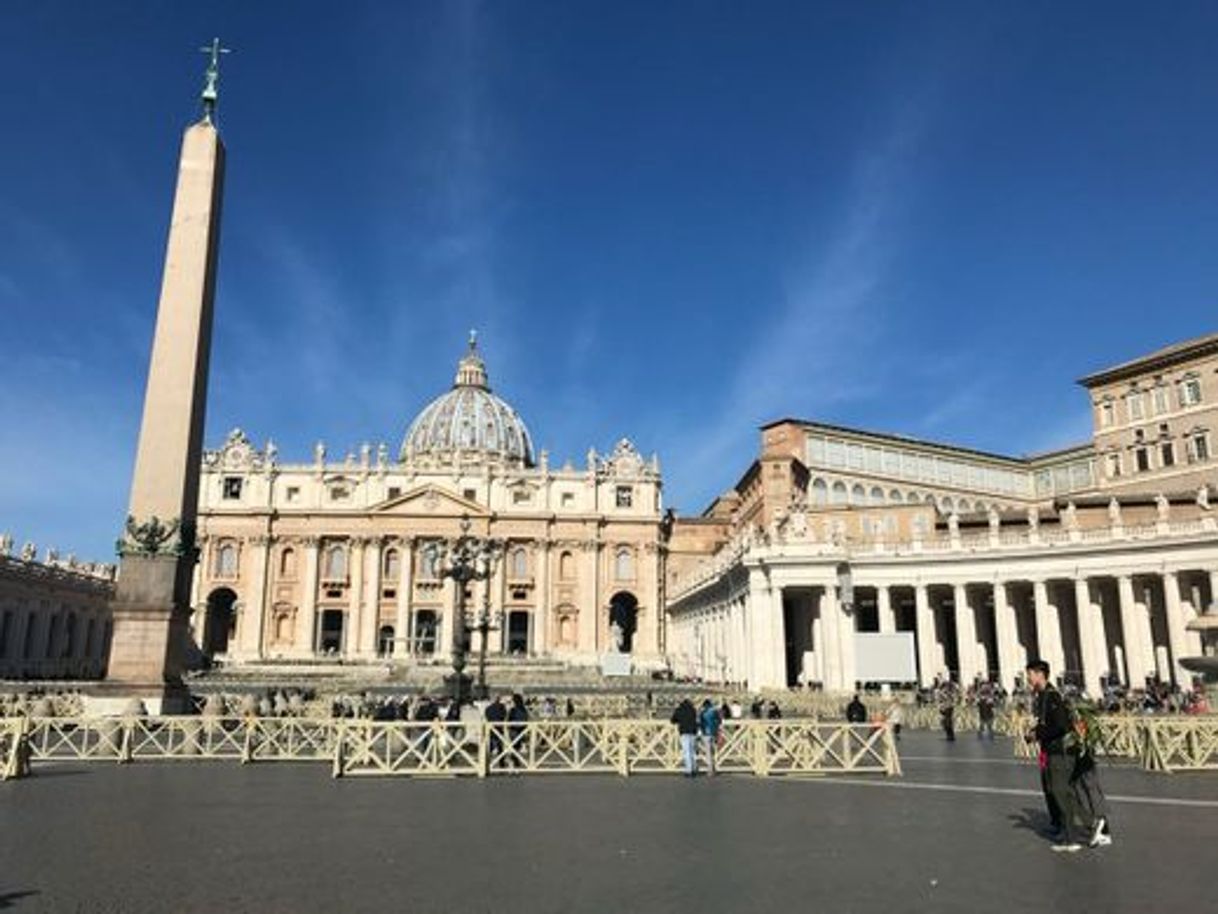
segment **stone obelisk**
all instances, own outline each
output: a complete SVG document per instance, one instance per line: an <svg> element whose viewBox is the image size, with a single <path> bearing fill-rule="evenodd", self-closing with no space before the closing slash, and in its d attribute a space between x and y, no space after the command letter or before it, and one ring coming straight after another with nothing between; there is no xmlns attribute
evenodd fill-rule
<svg viewBox="0 0 1218 914"><path fill-rule="evenodd" d="M197 557L195 534L218 249L225 152L215 125L219 55L224 52L217 40L203 50L211 56L202 96L203 117L184 132L126 524L119 544L119 574L113 606L113 632L107 678L94 699L98 711L123 710L138 698L152 714L184 709L187 697L181 680L188 653L191 577Z"/></svg>

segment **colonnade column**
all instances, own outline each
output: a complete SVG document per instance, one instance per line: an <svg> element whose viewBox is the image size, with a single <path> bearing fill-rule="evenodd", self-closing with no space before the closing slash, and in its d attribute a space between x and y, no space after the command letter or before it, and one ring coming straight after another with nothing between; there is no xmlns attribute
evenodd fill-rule
<svg viewBox="0 0 1218 914"><path fill-rule="evenodd" d="M961 686L966 687L974 682L978 674L977 649L976 618L968 599L967 585L956 583L953 589L953 604L956 621L958 672Z"/></svg>
<svg viewBox="0 0 1218 914"><path fill-rule="evenodd" d="M993 593L995 628L1000 683L1004 689L1012 689L1016 678L1027 659L1018 657L1019 649L1016 629L1017 625L1015 611L1009 601L1006 581L995 581L993 585Z"/></svg>
<svg viewBox="0 0 1218 914"><path fill-rule="evenodd" d="M379 650L378 635L380 624L380 608L384 554L384 538L377 536L370 541L372 548L366 551L366 585L362 600L363 605L357 650L358 654L369 657L375 657Z"/></svg>
<svg viewBox="0 0 1218 914"><path fill-rule="evenodd" d="M878 624L880 633L892 633L896 631L895 620L895 615L892 608L890 590L886 585L876 587Z"/></svg>
<svg viewBox="0 0 1218 914"><path fill-rule="evenodd" d="M536 575L534 583L535 605L531 628L531 652L535 654L549 654L551 650L550 639L550 566L551 550L549 541L543 541L538 544L536 556ZM657 612L662 614L664 607L657 607Z"/></svg>
<svg viewBox="0 0 1218 914"><path fill-rule="evenodd" d="M320 540L315 537L309 537L302 540L305 547L305 569L300 610L294 634L294 646L295 652L306 657L312 657L316 650L316 624L317 592L319 580L319 560Z"/></svg>
<svg viewBox="0 0 1218 914"><path fill-rule="evenodd" d="M1101 693L1100 677L1106 672L1107 660L1107 648L1105 640L1101 607L1093 600L1089 580L1084 577L1079 577L1074 580L1076 609L1079 629L1085 689L1091 696L1098 697Z"/></svg>
<svg viewBox="0 0 1218 914"><path fill-rule="evenodd" d="M924 687L931 685L934 679L934 619L929 603L928 587L919 581L914 585L915 601L915 618L917 649L919 669L919 684Z"/></svg>
<svg viewBox="0 0 1218 914"><path fill-rule="evenodd" d="M1064 656L1060 631L1059 615L1054 604L1049 601L1047 583L1044 579L1033 580L1033 595L1038 647L1042 659L1049 664L1052 679L1064 673Z"/></svg>
<svg viewBox="0 0 1218 914"><path fill-rule="evenodd" d="M1148 670L1145 663L1145 656L1141 643L1141 627L1137 618L1138 608L1134 595L1132 577L1128 575L1122 575L1117 578L1126 672L1126 683L1130 688L1144 686Z"/></svg>
<svg viewBox="0 0 1218 914"><path fill-rule="evenodd" d="M395 633L396 651L403 656L413 653L413 639L411 631L410 611L413 583L413 567L414 563L413 540L409 537L402 537L399 541L399 580L397 584L395 615Z"/></svg>
<svg viewBox="0 0 1218 914"><path fill-rule="evenodd" d="M1172 677L1177 685L1184 687L1191 681L1191 674L1180 665L1181 658L1189 655L1186 637L1184 611L1181 603L1179 574L1173 571L1164 573L1162 578L1165 600L1165 609L1170 653Z"/></svg>
<svg viewBox="0 0 1218 914"><path fill-rule="evenodd" d="M825 691L841 691L844 687L844 673L842 663L842 646L843 632L842 615L836 587L831 584L823 588L819 603L819 614L823 639L822 644L817 647L818 656L821 656L822 684Z"/></svg>

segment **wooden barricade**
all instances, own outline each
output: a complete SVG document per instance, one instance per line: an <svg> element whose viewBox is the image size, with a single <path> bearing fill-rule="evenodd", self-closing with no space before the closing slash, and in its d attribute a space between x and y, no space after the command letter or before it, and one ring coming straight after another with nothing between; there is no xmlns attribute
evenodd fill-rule
<svg viewBox="0 0 1218 914"><path fill-rule="evenodd" d="M1144 736L1141 759L1144 769L1169 773L1179 771L1218 771L1218 717L1208 716L1192 717L1174 717L1142 718L1140 724Z"/></svg>

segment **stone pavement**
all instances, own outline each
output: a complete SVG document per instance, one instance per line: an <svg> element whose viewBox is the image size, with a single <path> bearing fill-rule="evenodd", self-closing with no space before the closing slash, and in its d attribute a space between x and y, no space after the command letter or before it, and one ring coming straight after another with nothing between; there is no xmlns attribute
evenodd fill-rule
<svg viewBox="0 0 1218 914"><path fill-rule="evenodd" d="M907 733L902 743L903 779L699 779L562 775L474 780L331 779L324 765L195 763L41 765L30 780L0 784L0 910L31 912L505 912L867 912L1130 911L1210 908L1218 894L1213 863L1218 841L1218 775L1151 775L1129 767L1104 766L1117 840L1113 847L1065 858L1052 853L1038 830L1045 822L1034 766L1012 760L1009 743L981 744L970 734L950 745L931 734Z"/></svg>

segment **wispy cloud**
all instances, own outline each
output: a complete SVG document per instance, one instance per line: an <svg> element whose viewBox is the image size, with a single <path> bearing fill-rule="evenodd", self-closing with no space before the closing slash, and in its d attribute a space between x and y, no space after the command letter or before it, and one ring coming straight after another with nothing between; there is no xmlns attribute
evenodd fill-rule
<svg viewBox="0 0 1218 914"><path fill-rule="evenodd" d="M903 204L912 154L926 128L929 104L919 96L900 105L881 139L857 155L841 220L830 241L792 268L783 301L774 309L775 315L744 349L736 361L723 406L695 438L699 445L688 452L673 448L669 463L673 477L682 479L684 490L705 497L731 482L723 467L738 473L756 446L756 424L792 413L811 416L832 405L873 396L881 386L883 372L877 370L876 345L882 338L884 306L882 292L887 264L901 240L893 224Z"/></svg>

